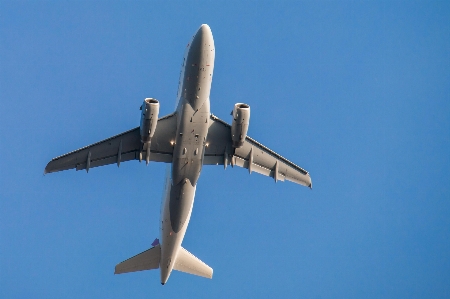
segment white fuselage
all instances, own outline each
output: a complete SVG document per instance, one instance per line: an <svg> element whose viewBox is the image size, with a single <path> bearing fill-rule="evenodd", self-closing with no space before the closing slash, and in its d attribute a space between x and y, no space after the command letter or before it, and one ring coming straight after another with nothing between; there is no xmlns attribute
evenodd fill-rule
<svg viewBox="0 0 450 299"><path fill-rule="evenodd" d="M215 51L212 33L208 25L202 25L193 37L187 48L182 67L177 98L177 131L174 143L173 159L171 168L167 170L167 175L161 213L161 234L160 238L161 254L160 265L161 281L162 285L167 281L173 268L190 219L194 200L196 186L202 167L210 114L210 103L209 98L213 72Z"/></svg>

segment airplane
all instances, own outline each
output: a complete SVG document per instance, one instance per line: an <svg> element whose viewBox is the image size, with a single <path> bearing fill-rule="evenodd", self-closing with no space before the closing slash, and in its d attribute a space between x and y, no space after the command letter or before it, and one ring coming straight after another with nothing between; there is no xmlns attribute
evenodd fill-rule
<svg viewBox="0 0 450 299"><path fill-rule="evenodd" d="M148 166L150 161L168 163L161 217L160 238L153 241L151 248L116 265L115 274L154 269L160 269L160 279L162 286L166 283L172 271L176 270L212 279L213 269L181 246L190 219L197 184L203 165L237 166L248 169L249 173L256 172L273 178L275 182L286 180L312 188L311 177L307 171L286 159L247 135L250 117L250 105L243 103L236 103L232 111L232 124L230 125L210 112L210 91L214 68L215 50L213 36L209 25L202 24L186 47L181 71L175 113L158 118L160 104L158 100L151 98L146 98L140 108L141 112L140 126L112 137L52 159L45 168L44 174L71 169L88 171L92 168L112 164L119 166L123 162L133 160L145 161Z"/></svg>

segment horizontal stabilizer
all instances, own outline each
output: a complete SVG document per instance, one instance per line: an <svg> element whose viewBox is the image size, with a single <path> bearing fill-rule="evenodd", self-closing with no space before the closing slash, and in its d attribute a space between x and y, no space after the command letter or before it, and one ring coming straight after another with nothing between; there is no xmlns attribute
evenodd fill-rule
<svg viewBox="0 0 450 299"><path fill-rule="evenodd" d="M213 273L213 269L207 265L199 259L182 247L181 247L178 253L177 259L173 269L183 272L208 278L212 278Z"/></svg>
<svg viewBox="0 0 450 299"><path fill-rule="evenodd" d="M119 274L147 270L160 268L159 267L161 253L160 244L147 250L118 264L116 265L115 270L115 274Z"/></svg>

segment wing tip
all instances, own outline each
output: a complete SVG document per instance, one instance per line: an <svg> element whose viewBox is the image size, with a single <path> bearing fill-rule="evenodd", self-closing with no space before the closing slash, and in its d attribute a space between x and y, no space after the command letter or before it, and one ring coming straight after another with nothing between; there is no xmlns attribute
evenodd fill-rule
<svg viewBox="0 0 450 299"><path fill-rule="evenodd" d="M58 171L58 168L54 166L56 165L54 163L55 159L52 159L52 160L48 162L44 169L44 175L46 175L46 174Z"/></svg>
<svg viewBox="0 0 450 299"><path fill-rule="evenodd" d="M52 173L58 171L58 169L53 169L51 168L47 165L44 170L44 176L47 174Z"/></svg>
<svg viewBox="0 0 450 299"><path fill-rule="evenodd" d="M50 173L49 166L50 162L49 162L44 169L44 171L43 175L45 176L46 174Z"/></svg>
<svg viewBox="0 0 450 299"><path fill-rule="evenodd" d="M312 189L312 180L310 175L308 171L307 174L307 175L309 179L309 183L308 187L309 187L311 191Z"/></svg>

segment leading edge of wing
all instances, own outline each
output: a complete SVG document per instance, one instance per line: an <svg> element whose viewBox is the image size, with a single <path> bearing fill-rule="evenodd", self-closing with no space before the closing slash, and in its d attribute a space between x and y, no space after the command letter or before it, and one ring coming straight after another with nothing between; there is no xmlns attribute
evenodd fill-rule
<svg viewBox="0 0 450 299"><path fill-rule="evenodd" d="M46 166L44 170L44 174L76 168L83 166L85 170L87 166L82 163L86 164L86 159L84 156L93 149L97 149L106 144L117 143L117 149L121 148L121 161L126 161L131 159L135 159L141 145L140 138L140 126L119 134L97 142L67 153L53 158ZM97 158L104 161L100 165L96 165L93 159L93 163L89 166L94 167L118 162L116 161L108 161L118 155L117 150L112 151L108 148L108 153L104 152ZM176 114L175 112L158 119L158 122L170 118ZM126 138L122 148L120 144L121 137ZM78 156L83 153L84 154L81 161ZM164 155L168 153L160 153Z"/></svg>
<svg viewBox="0 0 450 299"><path fill-rule="evenodd" d="M121 133L108 138L89 145L83 147L73 151L67 153L56 157L51 160L48 164L53 161L55 161L70 155L81 151L88 148L95 146L114 139L121 136L125 135L134 131L139 130L139 127L137 127Z"/></svg>
<svg viewBox="0 0 450 299"><path fill-rule="evenodd" d="M133 135L136 143L139 138L139 127L135 128L111 137L78 149L57 157L52 159L46 166L44 170L44 174L77 168L81 164L86 164L86 157L90 154L92 149L112 142L122 137L128 137L129 135ZM107 155L102 155L101 160L107 159L116 156L118 152L114 152ZM123 157L129 153L122 152ZM84 161L82 161L80 155L84 155L83 156ZM135 151L133 149L130 153ZM95 167L93 164L91 167Z"/></svg>
<svg viewBox="0 0 450 299"><path fill-rule="evenodd" d="M135 127L137 128L134 128L114 136L108 138L89 145L83 147L73 151L67 153L56 157L51 160L52 161L54 161L74 153L88 148L116 138L129 133L135 130L138 130L139 128L140 127ZM158 121L169 118L170 117L176 114L175 113L175 112L168 115L162 117L158 119Z"/></svg>
<svg viewBox="0 0 450 299"><path fill-rule="evenodd" d="M259 142L248 136L246 136L246 139L251 143L253 143L264 149L266 151L290 166L299 171L305 175L309 175L309 172L301 167L290 161L272 150L265 146ZM212 114L211 113L211 118L216 121L217 121L230 128L231 128L231 125ZM312 182L310 187L311 189L312 187Z"/></svg>

